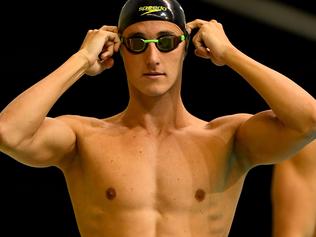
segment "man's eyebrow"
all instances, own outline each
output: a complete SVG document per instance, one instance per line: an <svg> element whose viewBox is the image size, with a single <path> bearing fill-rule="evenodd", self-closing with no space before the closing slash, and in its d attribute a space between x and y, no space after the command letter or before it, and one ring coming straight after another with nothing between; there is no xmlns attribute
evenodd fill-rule
<svg viewBox="0 0 316 237"><path fill-rule="evenodd" d="M139 37L144 38L144 34L140 32L135 32L130 34L126 37L128 38Z"/></svg>
<svg viewBox="0 0 316 237"><path fill-rule="evenodd" d="M158 32L157 36L160 37L160 36L171 35L176 35L174 32L170 31L160 31L162 32Z"/></svg>
<svg viewBox="0 0 316 237"><path fill-rule="evenodd" d="M139 32L133 32L135 33L128 34L127 38L131 38L136 37L145 38L145 35L143 33ZM171 35L177 35L172 31L161 31L157 33L157 38L162 36Z"/></svg>

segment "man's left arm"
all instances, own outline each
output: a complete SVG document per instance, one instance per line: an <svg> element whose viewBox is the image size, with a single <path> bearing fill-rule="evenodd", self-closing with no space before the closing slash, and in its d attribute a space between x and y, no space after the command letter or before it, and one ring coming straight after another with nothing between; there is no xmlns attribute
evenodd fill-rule
<svg viewBox="0 0 316 237"><path fill-rule="evenodd" d="M271 110L261 112L253 116L242 124L237 131L236 146L238 155L245 158L249 162L251 166L263 163L274 163L289 158L295 154L303 147L310 142L316 137L316 100L305 90L293 81L284 75L254 60L235 48L230 48L224 54L225 64L242 76L260 95L265 101L271 109Z"/></svg>
<svg viewBox="0 0 316 237"><path fill-rule="evenodd" d="M284 75L260 63L246 55L232 45L225 33L221 24L214 20L208 21L196 20L187 24L189 29L199 28L199 30L192 40L196 48L196 55L206 58L210 58L214 64L221 66L226 65L235 71L255 89L266 102L271 109L254 115L240 125L236 135L236 151L238 156L243 158L252 166L264 163L274 163L293 156L298 151L307 144L316 138L316 100L306 91L293 81Z"/></svg>

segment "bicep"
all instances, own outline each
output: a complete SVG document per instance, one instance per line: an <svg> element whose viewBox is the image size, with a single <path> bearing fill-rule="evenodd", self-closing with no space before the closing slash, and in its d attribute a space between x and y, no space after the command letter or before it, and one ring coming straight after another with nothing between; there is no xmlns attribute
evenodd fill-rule
<svg viewBox="0 0 316 237"><path fill-rule="evenodd" d="M292 156L311 140L310 139L298 132L285 126L275 115L271 110L267 110L254 115L244 122L237 130L235 147L237 155L243 159L245 159L249 166L253 166L261 164L273 164L288 158Z"/></svg>
<svg viewBox="0 0 316 237"><path fill-rule="evenodd" d="M32 137L22 142L15 148L9 151L8 150L8 154L18 161L29 166L38 167L58 166L63 160L73 155L75 151L76 137L75 133L71 127L69 126L64 118L48 118L47 116L40 127Z"/></svg>

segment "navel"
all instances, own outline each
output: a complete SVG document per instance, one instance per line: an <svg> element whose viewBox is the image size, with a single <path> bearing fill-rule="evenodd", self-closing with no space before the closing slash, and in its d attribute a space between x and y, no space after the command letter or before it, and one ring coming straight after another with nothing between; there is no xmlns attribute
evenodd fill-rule
<svg viewBox="0 0 316 237"><path fill-rule="evenodd" d="M195 199L200 202L202 202L205 198L205 191L202 189L198 189L195 193Z"/></svg>
<svg viewBox="0 0 316 237"><path fill-rule="evenodd" d="M110 187L106 190L106 195L107 199L112 200L116 197L116 190L114 188Z"/></svg>

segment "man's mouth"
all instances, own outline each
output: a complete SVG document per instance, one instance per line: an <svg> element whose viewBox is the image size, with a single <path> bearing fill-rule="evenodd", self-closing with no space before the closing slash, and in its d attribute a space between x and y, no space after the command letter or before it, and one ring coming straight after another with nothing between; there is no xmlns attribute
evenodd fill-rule
<svg viewBox="0 0 316 237"><path fill-rule="evenodd" d="M160 72L147 72L143 74L144 76L151 77L165 76L167 74Z"/></svg>

